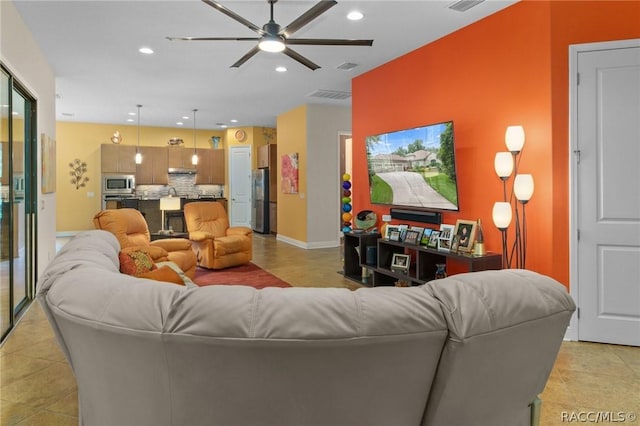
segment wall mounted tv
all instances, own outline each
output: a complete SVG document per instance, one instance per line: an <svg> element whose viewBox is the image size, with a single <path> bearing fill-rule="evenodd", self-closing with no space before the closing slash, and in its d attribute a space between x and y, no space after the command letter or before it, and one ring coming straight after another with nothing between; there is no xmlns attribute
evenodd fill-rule
<svg viewBox="0 0 640 426"><path fill-rule="evenodd" d="M372 204L403 206L432 210L459 211L456 170L453 121L440 123L366 137L366 143L369 178L370 200Z"/></svg>

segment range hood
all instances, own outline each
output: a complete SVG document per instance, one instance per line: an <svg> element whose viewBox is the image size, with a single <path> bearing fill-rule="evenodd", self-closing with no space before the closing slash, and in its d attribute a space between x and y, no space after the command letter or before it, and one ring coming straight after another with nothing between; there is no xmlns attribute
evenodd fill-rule
<svg viewBox="0 0 640 426"><path fill-rule="evenodd" d="M196 174L196 169L194 168L168 168L168 173L171 174Z"/></svg>

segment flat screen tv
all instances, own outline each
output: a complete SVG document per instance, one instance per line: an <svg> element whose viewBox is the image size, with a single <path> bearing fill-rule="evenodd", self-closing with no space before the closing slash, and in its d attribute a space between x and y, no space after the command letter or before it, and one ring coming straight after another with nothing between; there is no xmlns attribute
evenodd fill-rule
<svg viewBox="0 0 640 426"><path fill-rule="evenodd" d="M366 137L366 143L369 178L370 200L372 204L403 206L432 210L459 211L455 155L453 121L440 123Z"/></svg>

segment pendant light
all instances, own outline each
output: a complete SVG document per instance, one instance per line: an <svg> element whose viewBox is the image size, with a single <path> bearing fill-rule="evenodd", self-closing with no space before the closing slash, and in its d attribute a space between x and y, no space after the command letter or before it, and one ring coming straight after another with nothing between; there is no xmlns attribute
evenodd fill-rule
<svg viewBox="0 0 640 426"><path fill-rule="evenodd" d="M138 104L137 107L138 112L137 114L138 118L137 135L137 145L135 157L135 163L137 164L141 164L142 162L142 156L140 152L139 153L140 143L140 110L142 106L142 105Z"/></svg>
<svg viewBox="0 0 640 426"><path fill-rule="evenodd" d="M193 123L194 133L193 137L194 141L194 152L192 158L192 165L197 165L198 163L198 158L196 148L196 115L197 109L193 109Z"/></svg>

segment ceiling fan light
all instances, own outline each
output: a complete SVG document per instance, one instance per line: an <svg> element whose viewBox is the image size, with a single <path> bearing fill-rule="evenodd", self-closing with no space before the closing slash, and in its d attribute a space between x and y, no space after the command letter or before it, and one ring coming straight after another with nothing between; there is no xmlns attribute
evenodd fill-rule
<svg viewBox="0 0 640 426"><path fill-rule="evenodd" d="M285 45L282 39L278 36L274 36L264 35L258 45L259 49L266 52L270 52L274 53L281 52L285 49Z"/></svg>

